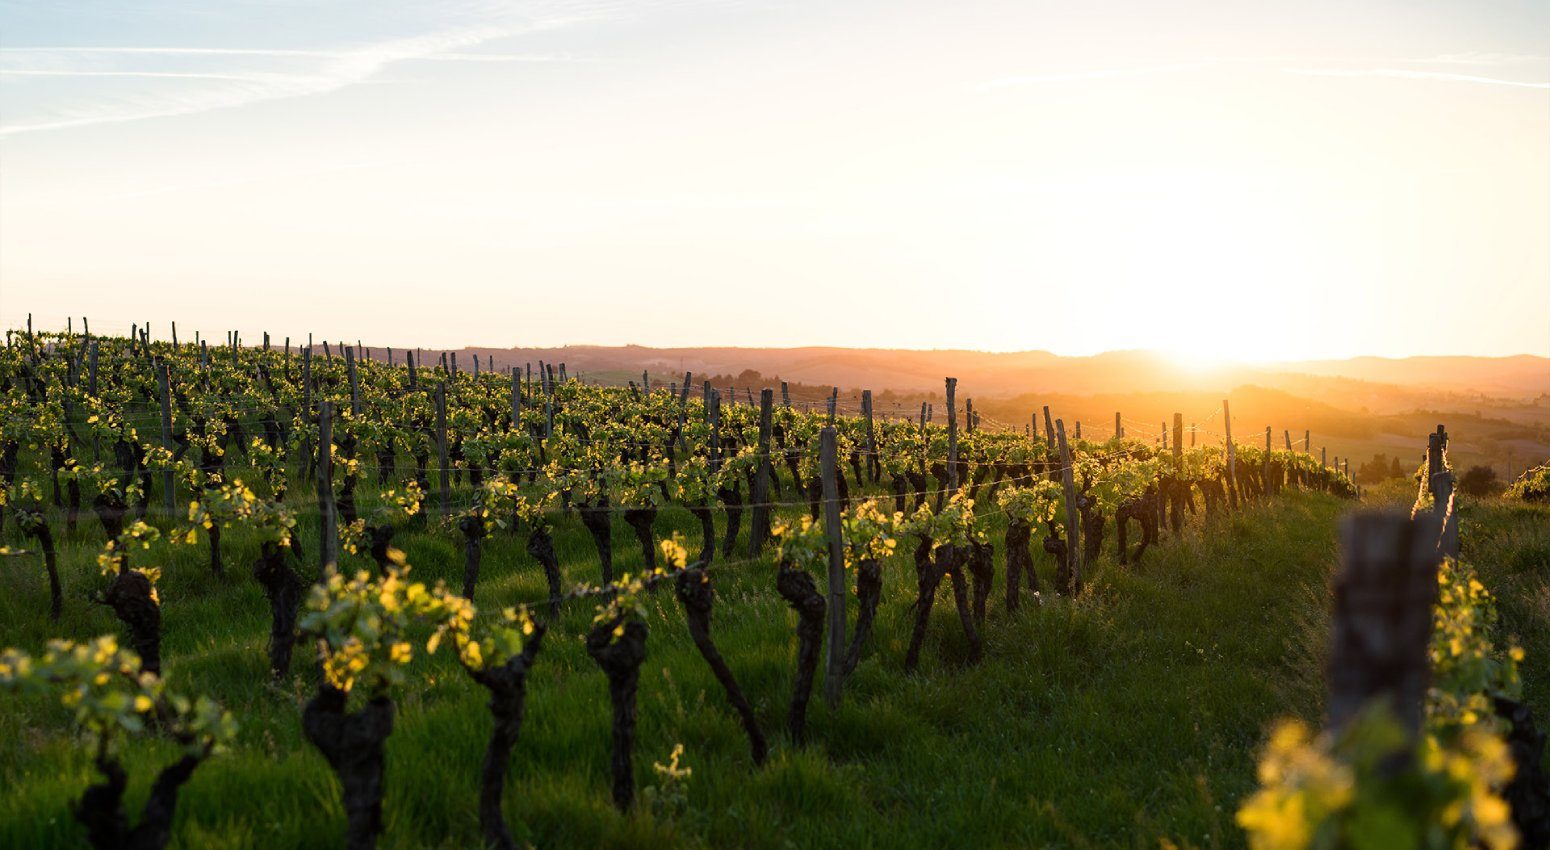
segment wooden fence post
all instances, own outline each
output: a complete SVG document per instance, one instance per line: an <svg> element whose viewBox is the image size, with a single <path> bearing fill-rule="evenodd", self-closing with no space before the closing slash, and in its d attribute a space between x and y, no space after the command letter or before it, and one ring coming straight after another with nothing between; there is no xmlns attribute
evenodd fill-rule
<svg viewBox="0 0 1550 850"><path fill-rule="evenodd" d="M1429 646L1432 634L1439 559L1436 547L1439 526L1434 515L1424 514L1412 520L1398 512L1361 511L1350 516L1342 522L1343 558L1334 582L1331 643L1327 673L1329 692L1327 704L1329 730L1339 732L1373 699L1386 698L1405 729L1414 736L1420 727L1430 675Z"/></svg>
<svg viewBox="0 0 1550 850"><path fill-rule="evenodd" d="M1066 437L1063 421L1056 419L1055 424L1061 462L1061 481L1064 495L1067 535L1067 562L1069 566L1070 584L1065 590L1074 597L1080 592L1082 577L1082 549L1078 497L1074 481L1072 457Z"/></svg>
<svg viewBox="0 0 1550 850"><path fill-rule="evenodd" d="M953 377L946 377L945 384L948 424L948 447L947 470L949 497L958 490L957 447L958 436L957 431L957 413L955 403L955 399L957 379Z"/></svg>
<svg viewBox="0 0 1550 850"><path fill-rule="evenodd" d="M834 426L827 426L820 433L820 455L825 531L828 542L827 659L825 674L825 699L831 710L840 706L844 676L846 617L846 581L837 480L836 434Z"/></svg>
<svg viewBox="0 0 1550 850"><path fill-rule="evenodd" d="M865 449L868 458L867 467L869 478L875 484L880 478L881 465L877 456L872 391L868 389L862 392L862 406L865 419Z"/></svg>
<svg viewBox="0 0 1550 850"><path fill-rule="evenodd" d="M756 459L758 463L752 489L752 507L749 536L748 557L755 558L770 535L771 513L769 496L772 468L770 457L770 444L772 432L773 390L764 387L761 391L759 429Z"/></svg>
<svg viewBox="0 0 1550 850"><path fill-rule="evenodd" d="M1173 456L1175 474L1182 472L1183 432L1183 421L1181 413L1173 413Z"/></svg>
<svg viewBox="0 0 1550 850"><path fill-rule="evenodd" d="M314 412L312 400L312 389L311 370L312 350L310 346L302 352L303 415L305 420L309 422L314 421ZM309 437L303 439L303 455L308 457L311 463L313 448Z"/></svg>
<svg viewBox="0 0 1550 850"><path fill-rule="evenodd" d="M159 360L157 372L160 393L161 413L161 434L162 446L169 454L173 451L169 364L163 360ZM163 506L169 522L174 516L174 478L172 469L169 465L162 473L163 490Z"/></svg>
<svg viewBox="0 0 1550 850"><path fill-rule="evenodd" d="M1116 438L1124 439L1124 431L1122 421L1121 412L1116 411L1115 416L1115 434Z"/></svg>
<svg viewBox="0 0 1550 850"><path fill-rule="evenodd" d="M1445 467L1443 451L1443 438L1440 432L1428 434L1427 463L1427 479L1426 484L1427 492L1433 496L1434 504L1440 507L1439 490L1439 478Z"/></svg>
<svg viewBox="0 0 1550 850"><path fill-rule="evenodd" d="M446 381L437 384L435 396L438 461L439 470L438 479L438 506L440 516L447 516L450 511L449 497L450 479L448 445L447 434Z"/></svg>
<svg viewBox="0 0 1550 850"><path fill-rule="evenodd" d="M521 398L520 387L520 375L517 370L512 369L510 375L511 426L513 431L520 431Z"/></svg>
<svg viewBox="0 0 1550 850"><path fill-rule="evenodd" d="M99 349L98 341L94 338L90 344L88 367L88 388L90 395L94 398L98 398L98 371Z"/></svg>
<svg viewBox="0 0 1550 850"><path fill-rule="evenodd" d="M787 409L791 409L791 402L789 392L789 385L787 381L781 381L780 384L782 400L782 405Z"/></svg>
<svg viewBox="0 0 1550 850"><path fill-rule="evenodd" d="M1271 491L1270 470L1270 462L1272 450L1272 427L1267 425L1265 429L1265 454L1262 464L1262 475L1263 479L1262 484L1265 496L1269 495Z"/></svg>
<svg viewBox="0 0 1550 850"><path fill-rule="evenodd" d="M1446 470L1438 477L1438 495L1434 514L1439 520L1441 528L1438 544L1440 554L1446 557L1457 558L1459 554L1459 530L1456 500L1458 495L1454 485L1454 477L1451 471Z"/></svg>
<svg viewBox="0 0 1550 850"><path fill-rule="evenodd" d="M355 349L351 347L344 347L344 351L351 391L351 411L352 417L358 417L360 413L360 395L356 360L355 355Z"/></svg>
<svg viewBox="0 0 1550 850"><path fill-rule="evenodd" d="M719 471L721 465L720 450L719 393L712 386L708 380L703 383L703 389L705 396L705 419L711 430L710 439L710 466L713 471Z"/></svg>
<svg viewBox="0 0 1550 850"><path fill-rule="evenodd" d="M687 451L686 437L684 433L687 413L687 398L689 393L692 376L692 372L686 371L680 392L679 399L678 426L680 450Z"/></svg>
<svg viewBox="0 0 1550 850"><path fill-rule="evenodd" d="M331 476L332 472L331 455L333 402L325 401L320 404L319 415L319 444L316 464L317 476L317 491L320 519L320 562L319 583L325 582L329 574L338 568L338 541L337 522Z"/></svg>

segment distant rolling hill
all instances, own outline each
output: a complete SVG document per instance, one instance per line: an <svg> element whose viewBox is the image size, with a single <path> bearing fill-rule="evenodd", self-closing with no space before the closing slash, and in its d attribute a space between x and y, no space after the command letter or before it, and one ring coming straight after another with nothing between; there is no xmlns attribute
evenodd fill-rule
<svg viewBox="0 0 1550 850"><path fill-rule="evenodd" d="M1203 369L1188 368L1162 355L1143 351L1112 352L1086 357L1064 357L1041 351L998 353L957 350L856 349L825 347L791 348L661 348L579 345L556 348L468 349L458 352L465 362L472 353L501 367L541 361L566 363L570 372L638 375L643 369L666 381L687 371L701 376L755 373L764 378L853 390L863 388L909 393L940 392L944 375L956 376L964 390L985 397L1031 393L1100 394L1154 392L1221 391L1247 383L1318 397L1330 403L1373 411L1409 409L1443 393L1461 396L1530 399L1550 393L1550 358L1527 355L1498 358L1468 357L1363 358L1250 365L1238 364Z"/></svg>

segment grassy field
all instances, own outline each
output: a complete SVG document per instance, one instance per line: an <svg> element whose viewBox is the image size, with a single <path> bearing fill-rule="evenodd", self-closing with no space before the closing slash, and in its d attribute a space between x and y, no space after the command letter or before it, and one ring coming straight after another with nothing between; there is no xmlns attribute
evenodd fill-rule
<svg viewBox="0 0 1550 850"><path fill-rule="evenodd" d="M756 771L732 710L690 641L670 588L651 595L649 655L642 671L636 776L643 788L657 782L651 766L680 742L692 773L683 807L641 805L628 817L614 812L608 797L609 712L605 679L580 645L592 606L578 603L548 639L530 680L527 718L510 769L505 811L519 837L542 847L887 847L1156 846L1163 837L1185 846L1242 846L1232 813L1253 782L1253 762L1268 722L1278 715L1318 716L1327 577L1335 561L1335 520L1350 505L1328 497L1289 493L1269 508L1249 510L1153 548L1139 568L1118 568L1108 550L1081 599L1046 598L1011 615L993 595L983 664L964 666L967 647L945 592L939 600L919 673L901 672L915 577L907 557L889 563L875 640L834 713L814 699L807 749L794 748L780 733L793 676L793 617L776 593L769 559L714 569L719 595L713 632L773 739L771 762ZM311 690L311 671L299 651L295 681L270 685L266 666L267 603L247 571L256 546L240 534L229 534L226 579L209 574L204 546L179 549L162 583L167 674L176 690L214 695L244 724L235 751L202 765L181 795L174 846L189 848L322 848L342 845L344 819L332 773L300 733L299 709ZM482 691L445 655L415 662L391 740L383 848L477 847L477 771L490 726ZM0 847L78 847L84 842L68 806L94 776L87 754L66 735L60 709L0 697ZM36 649L50 636L85 637L119 630L109 611L86 601L100 529L86 523L64 546L67 611L58 626L48 623L45 583L31 560L9 560L0 574L0 643ZM477 603L496 606L544 598L543 576L508 532L488 543ZM399 540L420 579L460 580L461 546L452 535L405 534ZM597 580L592 545L573 519L562 523L557 544L570 581ZM137 806L154 771L173 758L168 744L141 740L130 745L131 806ZM639 552L621 521L614 541L622 569L638 564ZM688 514L669 510L658 525L697 540ZM312 522L305 522L306 552L315 551ZM1046 588L1054 566L1038 552Z"/></svg>
<svg viewBox="0 0 1550 850"><path fill-rule="evenodd" d="M1550 724L1550 636L1550 505L1528 505L1495 500L1479 504L1465 504L1461 514L1461 557L1478 567L1481 579L1500 600L1500 634L1514 639L1524 648L1528 662L1521 667L1525 702L1535 709L1536 721L1541 729Z"/></svg>

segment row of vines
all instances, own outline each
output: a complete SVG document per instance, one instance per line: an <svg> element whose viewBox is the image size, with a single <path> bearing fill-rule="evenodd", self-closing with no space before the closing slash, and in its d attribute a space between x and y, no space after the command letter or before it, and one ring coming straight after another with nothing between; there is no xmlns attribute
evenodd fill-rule
<svg viewBox="0 0 1550 850"><path fill-rule="evenodd" d="M746 731L752 762L762 764L773 744L710 633L715 574L724 569L773 569L775 589L795 613L796 673L783 740L800 747L823 652L826 695L839 700L845 676L868 651L883 584L895 564L908 563L918 593L903 667L918 666L934 603L946 583L975 663L1001 548L1007 612L1052 593L1080 595L1085 569L1109 547L1121 564L1138 562L1166 531L1182 534L1189 515L1220 515L1294 487L1354 496L1351 480L1307 454L1243 446L1161 447L1134 440L1068 441L1058 420L1044 435L959 427L950 401L947 425L807 412L782 403L738 404L707 385L600 387L566 378L550 364L502 373L372 358L357 346L325 351L209 345L28 331L0 353L0 529L6 566L40 563L54 621L71 603L108 606L122 632L0 654L0 687L64 705L93 748L100 779L82 794L74 812L95 847L161 847L169 840L178 792L202 762L229 747L241 719L209 696L184 696L168 686L162 663L162 609L162 570L173 547L204 547L211 573L237 582L232 563L245 563L269 602L268 666L277 681L299 677L313 689L300 718L302 730L339 778L351 847L373 847L381 830L385 744L417 658L447 650L489 695L490 739L480 772L479 823L489 847L516 847L500 807L507 765L520 733L529 670L568 606L595 606L584 646L607 678L613 709L612 798L626 810L636 800L633 758L636 692L648 634L642 595L671 583L693 640ZM127 815L121 748L141 734L176 741L182 755L161 771L138 818ZM456 540L464 553L461 587L418 581L394 539L411 531ZM486 599L479 579L491 569L541 572L548 593L528 599ZM58 558L66 541L95 541L97 582L68 588ZM579 526L591 538L596 561L562 564L555 542L558 531ZM482 553L492 535L516 535L531 562L486 564ZM698 520L698 540L661 532L664 512L684 512ZM1054 560L1054 587L1040 586L1034 551ZM615 553L613 528L622 521L639 551ZM257 540L256 551L229 551L229 539ZM316 527L316 553L301 545Z"/></svg>
<svg viewBox="0 0 1550 850"><path fill-rule="evenodd" d="M1415 473L1419 493L1409 514L1373 512L1350 519L1344 532L1345 562L1337 578L1326 729L1316 733L1300 720L1285 720L1275 728L1257 769L1261 788L1242 805L1237 817L1255 850L1300 850L1312 847L1512 848L1550 846L1550 782L1541 766L1546 742L1523 698L1518 666L1525 656L1521 647L1500 642L1498 603L1460 552L1457 501L1444 428L1429 438L1427 459Z"/></svg>

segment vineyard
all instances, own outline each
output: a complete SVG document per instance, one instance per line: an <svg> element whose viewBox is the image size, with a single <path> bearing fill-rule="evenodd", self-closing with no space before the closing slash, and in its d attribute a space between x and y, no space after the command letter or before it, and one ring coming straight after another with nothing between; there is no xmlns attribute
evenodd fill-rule
<svg viewBox="0 0 1550 850"><path fill-rule="evenodd" d="M1300 635L1327 632L1321 575L1333 557L1335 518L1358 493L1348 477L1308 451L1223 441L1186 446L1181 416L1156 439L1085 439L1045 408L1040 427L987 427L946 380L946 415L875 416L869 393L850 411L833 394L819 407L677 379L598 387L547 363L501 372L356 347L220 346L154 339L139 329L129 337L14 332L0 362L3 572L0 736L6 743L0 845L24 847L784 846L937 846L971 834L988 844L1107 843L1174 835L1182 844L1241 844L1233 809L1253 789L1248 763L1270 718L1320 700L1317 640L1289 653L1283 625L1304 620ZM1256 680L1266 667L1312 679L1298 688ZM1449 495L1439 532L1457 555L1458 524ZM1465 740L1457 705L1443 738Z"/></svg>

